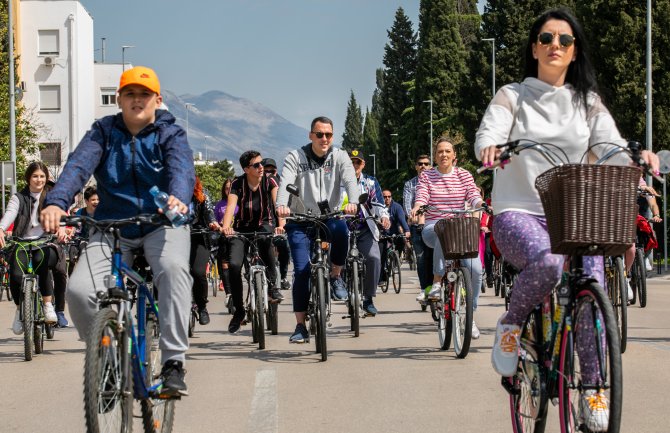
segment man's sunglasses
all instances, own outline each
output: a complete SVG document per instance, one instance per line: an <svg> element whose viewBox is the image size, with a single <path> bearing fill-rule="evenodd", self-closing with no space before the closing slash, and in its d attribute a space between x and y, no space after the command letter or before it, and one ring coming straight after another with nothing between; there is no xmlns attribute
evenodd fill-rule
<svg viewBox="0 0 670 433"><path fill-rule="evenodd" d="M538 35L538 42L542 45L552 45L555 36L558 36L561 47L567 48L573 45L575 41L575 37L571 35L567 34L562 34L556 35L552 33L548 32L543 32Z"/></svg>
<svg viewBox="0 0 670 433"><path fill-rule="evenodd" d="M313 132L315 131L311 132L319 139L323 138L324 136L328 139L332 138L333 134L332 132Z"/></svg>
<svg viewBox="0 0 670 433"><path fill-rule="evenodd" d="M430 163L428 162L417 162L416 165L419 166L430 166Z"/></svg>
<svg viewBox="0 0 670 433"><path fill-rule="evenodd" d="M262 167L262 163L260 162L256 162L256 163L248 165L248 167L258 169Z"/></svg>
<svg viewBox="0 0 670 433"><path fill-rule="evenodd" d="M382 197L385 198L383 199L389 198L389 199L393 197L389 195L388 196L386 195Z"/></svg>

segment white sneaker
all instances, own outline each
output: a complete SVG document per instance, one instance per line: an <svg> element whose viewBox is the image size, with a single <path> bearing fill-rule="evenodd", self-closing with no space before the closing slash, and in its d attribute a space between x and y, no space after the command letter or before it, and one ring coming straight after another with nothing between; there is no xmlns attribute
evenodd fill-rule
<svg viewBox="0 0 670 433"><path fill-rule="evenodd" d="M653 267L649 259L649 257L646 257L645 260L645 266L647 271L652 271L653 269Z"/></svg>
<svg viewBox="0 0 670 433"><path fill-rule="evenodd" d="M15 313L14 322L13 320L12 330L15 335L20 335L24 332L22 320L21 322L20 318L20 313L19 309L16 309Z"/></svg>
<svg viewBox="0 0 670 433"><path fill-rule="evenodd" d="M629 301L633 299L634 295L633 289L632 288L628 279L626 279L627 287L627 298Z"/></svg>
<svg viewBox="0 0 670 433"><path fill-rule="evenodd" d="M416 301L420 302L424 302L426 299L425 291L423 290L422 289L416 298Z"/></svg>
<svg viewBox="0 0 670 433"><path fill-rule="evenodd" d="M48 323L57 323L57 317L54 306L51 302L46 302L44 305L44 311L45 321Z"/></svg>
<svg viewBox="0 0 670 433"><path fill-rule="evenodd" d="M506 315L505 313L498 321L496 329L496 333L491 356L492 365L496 372L505 377L511 377L516 373L518 364L521 328L517 325L502 324L501 321Z"/></svg>
<svg viewBox="0 0 670 433"><path fill-rule="evenodd" d="M477 326L474 320L473 319L472 325L471 338L474 339L479 339L480 337L480 331Z"/></svg>
<svg viewBox="0 0 670 433"><path fill-rule="evenodd" d="M433 283L431 288L427 296L428 298L439 299L440 297L441 289L442 291L441 283L437 282L438 283Z"/></svg>
<svg viewBox="0 0 670 433"><path fill-rule="evenodd" d="M596 390L591 389L585 391L581 397L580 402L580 415L582 423L592 432L606 432L608 428L609 404L608 399L603 390L596 392Z"/></svg>

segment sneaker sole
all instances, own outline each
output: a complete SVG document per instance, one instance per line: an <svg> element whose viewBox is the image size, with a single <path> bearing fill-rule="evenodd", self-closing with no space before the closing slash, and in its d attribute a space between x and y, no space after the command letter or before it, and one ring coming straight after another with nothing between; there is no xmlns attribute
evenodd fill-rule
<svg viewBox="0 0 670 433"><path fill-rule="evenodd" d="M289 343L292 344L302 344L309 343L309 339L304 339L302 340L289 340Z"/></svg>

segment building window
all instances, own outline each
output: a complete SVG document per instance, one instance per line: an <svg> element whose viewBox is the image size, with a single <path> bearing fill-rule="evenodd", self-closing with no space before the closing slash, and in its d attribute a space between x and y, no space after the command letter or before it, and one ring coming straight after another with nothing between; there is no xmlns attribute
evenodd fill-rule
<svg viewBox="0 0 670 433"><path fill-rule="evenodd" d="M101 88L101 105L106 106L112 106L116 105L116 88Z"/></svg>
<svg viewBox="0 0 670 433"><path fill-rule="evenodd" d="M41 144L40 157L41 161L50 166L60 166L62 161L61 158L61 149L62 147L60 142L49 142Z"/></svg>
<svg viewBox="0 0 670 433"><path fill-rule="evenodd" d="M60 94L60 86L39 86L39 111L60 111L61 107Z"/></svg>
<svg viewBox="0 0 670 433"><path fill-rule="evenodd" d="M59 30L38 30L39 48L39 55L50 56L57 56L59 53Z"/></svg>

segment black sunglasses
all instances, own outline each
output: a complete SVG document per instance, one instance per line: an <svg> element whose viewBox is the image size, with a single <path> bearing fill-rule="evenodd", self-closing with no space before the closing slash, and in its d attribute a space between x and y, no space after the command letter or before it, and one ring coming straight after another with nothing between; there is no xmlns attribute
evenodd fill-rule
<svg viewBox="0 0 670 433"><path fill-rule="evenodd" d="M262 163L260 162L256 162L256 163L248 165L248 167L252 167L256 169L258 169L262 167Z"/></svg>
<svg viewBox="0 0 670 433"><path fill-rule="evenodd" d="M428 166L431 164L428 162L417 162L416 165L421 166Z"/></svg>
<svg viewBox="0 0 670 433"><path fill-rule="evenodd" d="M324 136L328 139L332 138L333 134L332 132L316 132L312 131L313 134L319 139L323 138Z"/></svg>
<svg viewBox="0 0 670 433"><path fill-rule="evenodd" d="M392 198L392 196L388 195L389 196L385 195L384 194L383 198Z"/></svg>
<svg viewBox="0 0 670 433"><path fill-rule="evenodd" d="M575 37L571 35L567 34L561 34L557 35L559 39L559 43L563 48L567 48L573 45L575 41ZM554 40L555 34L548 32L543 32L538 35L538 42L542 45L551 45Z"/></svg>

